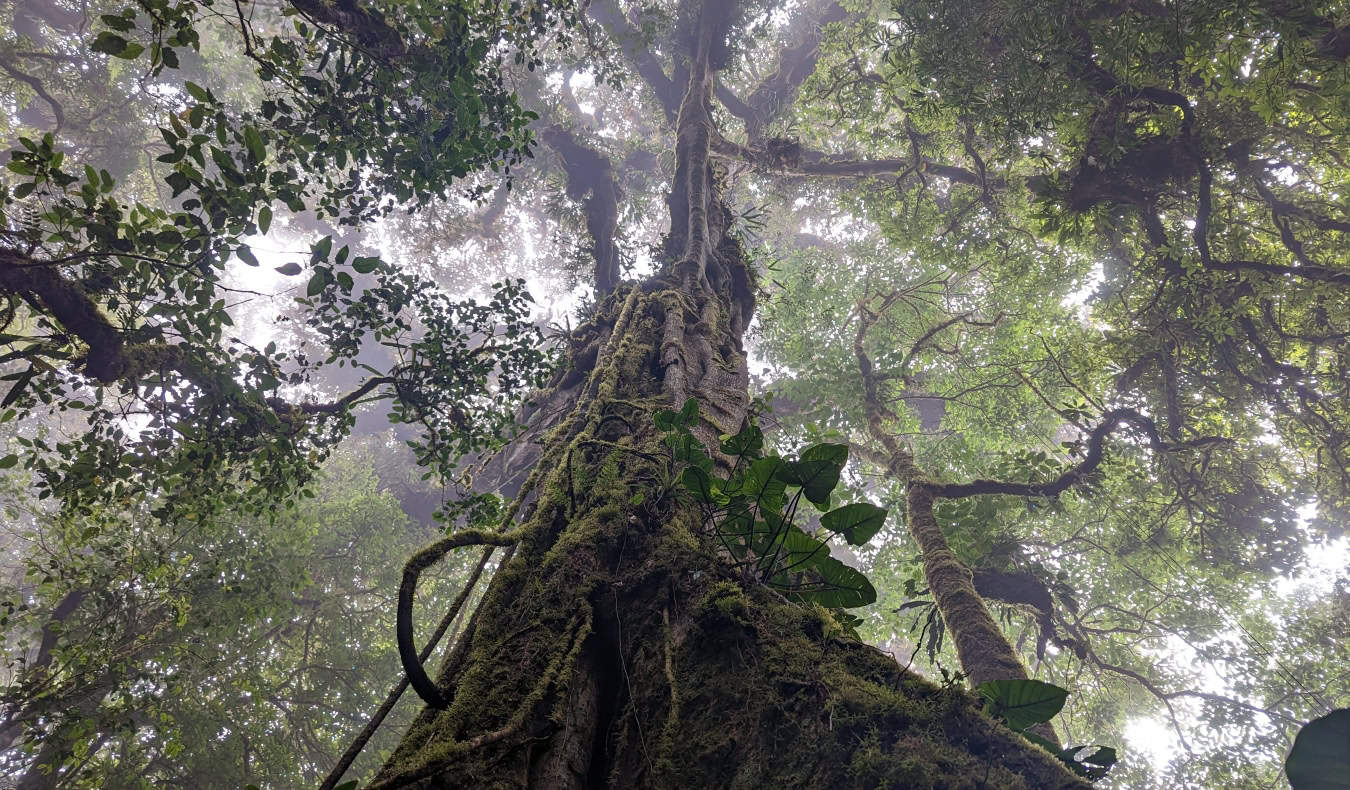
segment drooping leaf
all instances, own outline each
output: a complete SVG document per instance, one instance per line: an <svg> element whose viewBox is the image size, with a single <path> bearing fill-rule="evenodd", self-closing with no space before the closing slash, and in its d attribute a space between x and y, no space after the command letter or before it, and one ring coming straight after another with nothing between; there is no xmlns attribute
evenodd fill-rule
<svg viewBox="0 0 1350 790"><path fill-rule="evenodd" d="M985 682L976 689L991 705L991 714L1002 720L1013 730L1022 731L1036 724L1049 721L1062 709L1068 694L1067 690L1049 683L1030 679L1005 679Z"/></svg>
<svg viewBox="0 0 1350 790"><path fill-rule="evenodd" d="M260 134L254 126L245 126L243 135L245 143L251 155L256 163L260 163L264 162L266 156L266 152L264 144Z"/></svg>
<svg viewBox="0 0 1350 790"><path fill-rule="evenodd" d="M830 494L839 482L840 474L847 459L847 446L835 444L819 444L808 448L801 455L799 460L786 462L779 472L780 476L787 484L800 486L806 499L816 505L823 505L828 501Z"/></svg>
<svg viewBox="0 0 1350 790"><path fill-rule="evenodd" d="M681 472L681 482L698 500L705 503L726 502L728 497L719 490L716 482L711 476L708 471L699 466L688 466Z"/></svg>
<svg viewBox="0 0 1350 790"><path fill-rule="evenodd" d="M851 545L862 545L875 536L884 524L887 514L887 510L870 503L860 502L843 506L830 511L821 516L821 525L827 530L842 535Z"/></svg>
<svg viewBox="0 0 1350 790"><path fill-rule="evenodd" d="M783 591L792 599L817 603L828 608L852 608L872 604L876 599L876 590L864 574L831 556L825 543L807 535L795 526L788 526L781 538L784 550L781 565L788 574L805 574L801 585L790 585Z"/></svg>
<svg viewBox="0 0 1350 790"><path fill-rule="evenodd" d="M309 280L306 287L306 296L313 297L321 293L330 281L326 273L322 271L318 271Z"/></svg>
<svg viewBox="0 0 1350 790"><path fill-rule="evenodd" d="M781 509L786 486L778 473L784 462L779 457L771 456L753 461L742 478L740 493L747 497L762 512L769 511L776 512Z"/></svg>
<svg viewBox="0 0 1350 790"><path fill-rule="evenodd" d="M698 422L699 407L696 398L689 398L683 405L679 414L681 424L685 427L692 427Z"/></svg>
<svg viewBox="0 0 1350 790"><path fill-rule="evenodd" d="M759 458L762 450L764 437L761 429L753 422L749 422L735 435L726 436L722 439L721 446L722 452L730 456L737 457L743 456L752 459Z"/></svg>

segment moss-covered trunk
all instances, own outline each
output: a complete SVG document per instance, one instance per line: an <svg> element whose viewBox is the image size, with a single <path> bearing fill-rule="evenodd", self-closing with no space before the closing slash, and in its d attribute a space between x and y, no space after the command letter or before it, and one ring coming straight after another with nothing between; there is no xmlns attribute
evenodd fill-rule
<svg viewBox="0 0 1350 790"><path fill-rule="evenodd" d="M694 433L713 449L718 434L735 433L746 416L748 379L741 338L753 309L753 284L742 250L728 234L730 215L717 195L708 99L712 84L711 54L724 36L717 3L707 3L697 30L688 86L677 123L677 166L664 273L645 283L620 286L602 301L595 318L572 336L573 369L559 376L535 417L548 428L528 481L521 487L517 522L505 528L515 546L436 682L445 707L424 710L372 786L380 788L1028 787L1059 788L1077 784L1052 758L983 716L962 690L938 688L902 670L888 655L843 636L828 611L792 603L727 566L696 508L673 482L668 452L653 424L653 413L697 397L702 417Z"/></svg>
<svg viewBox="0 0 1350 790"><path fill-rule="evenodd" d="M612 787L1069 787L1075 783L1051 758L982 716L960 689L939 689L904 671L884 653L846 638L825 610L788 603L766 587L742 579L723 562L695 507L670 482L666 451L652 424L652 412L673 405L665 392L664 358L707 359L713 367L682 377L717 422L701 426L706 433L735 431L746 396L702 387L744 376L744 359L724 317L739 307L728 297L705 295L702 301L679 289L630 287L614 293L588 331L601 347L573 412L553 429L527 491L533 510L516 529L517 549L494 579L458 660L452 660L437 682L449 707L424 711L376 782L377 787L589 788Z"/></svg>

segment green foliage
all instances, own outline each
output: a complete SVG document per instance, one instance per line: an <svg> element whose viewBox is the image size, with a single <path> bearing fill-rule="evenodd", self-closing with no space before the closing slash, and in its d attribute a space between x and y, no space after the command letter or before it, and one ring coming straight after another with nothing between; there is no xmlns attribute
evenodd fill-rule
<svg viewBox="0 0 1350 790"><path fill-rule="evenodd" d="M1350 709L1337 709L1308 723L1299 730L1285 763L1285 772L1293 790L1339 790L1350 787Z"/></svg>
<svg viewBox="0 0 1350 790"><path fill-rule="evenodd" d="M398 672L391 599L408 545L433 538L436 530L411 523L391 491L385 441L377 438L343 445L322 470L316 496L269 519L181 515L176 522L153 516L144 509L93 508L89 517L43 514L25 494L6 491L7 501L31 519L28 530L5 540L41 538L46 548L29 556L21 578L0 588L0 610L10 640L5 649L4 734L10 744L5 771L37 755L70 786L139 788L175 784L200 787L241 787L249 780L280 788L312 788L346 745L351 732L382 699ZM431 620L449 601L467 570L460 564L422 586L418 612ZM380 749L389 749L417 705L402 704L352 775L367 775L378 765ZM123 528L133 514L137 530Z"/></svg>
<svg viewBox="0 0 1350 790"><path fill-rule="evenodd" d="M720 448L731 467L727 477L716 476L713 460L691 430L698 425L698 402L691 397L678 412L663 409L654 415L655 426L665 433L664 440L671 451L672 477L677 469L679 482L704 512L705 523L738 566L792 599L838 609L866 606L876 601L876 592L865 575L830 555L828 540L836 534L855 546L869 541L885 523L886 511L869 503L853 503L822 513L818 537L806 533L795 521L802 498L825 511L847 459L847 447L835 444L818 444L807 448L795 460L763 454L763 432L751 420L736 434L721 437Z"/></svg>
<svg viewBox="0 0 1350 790"><path fill-rule="evenodd" d="M213 3L145 0L98 18L103 29L88 44L98 62L106 54L145 67L150 77L168 81L181 59L221 34L235 36L264 89L252 107L193 80L204 79L186 66L157 129L164 151L149 169L153 183L122 182L106 169L68 157L54 134L19 138L0 186L0 294L6 296L4 402L24 416L69 412L89 429L54 445L40 437L21 437L23 466L36 474L40 492L76 510L144 492L174 492L161 503L272 512L307 480L314 464L351 428L353 409L368 400L391 399L393 420L422 427L417 454L433 475L448 476L459 458L500 442L511 432L511 414L527 389L542 382L552 366L520 279L494 284L486 301L449 297L426 277L335 245L331 234L311 245L307 261L273 267L284 276L307 275L298 306L308 309L303 324L322 345L317 351L273 342L256 349L232 334L236 265L259 267L255 238L270 231L275 206L352 226L447 195L454 181L485 167L507 171L532 153L527 114L502 82L506 39L516 65L536 66L538 37L576 22L568 3L509 9L454 2L432 10L396 2L343 17L326 4L299 3L279 17L238 15L238 29L217 29ZM348 393L322 404L295 395L334 368L355 366L364 344L379 343L395 361L390 369L361 368L367 375ZM147 414L148 422L132 429L122 418L130 412Z"/></svg>
<svg viewBox="0 0 1350 790"><path fill-rule="evenodd" d="M1116 750L1110 747L1098 746L1074 746L1061 749L1048 740L1028 730L1038 724L1047 723L1062 710L1070 692L1060 687L1032 679L1006 679L985 682L976 690L986 702L990 714L1034 742L1046 748L1078 775L1094 781L1105 777L1117 760ZM1082 754L1089 749L1094 749L1090 753Z"/></svg>
<svg viewBox="0 0 1350 790"><path fill-rule="evenodd" d="M1055 685L1040 681L1024 679L1009 679L985 682L976 690L991 704L990 713L1014 730L1023 731L1038 723L1047 722L1060 712L1068 696L1068 691Z"/></svg>

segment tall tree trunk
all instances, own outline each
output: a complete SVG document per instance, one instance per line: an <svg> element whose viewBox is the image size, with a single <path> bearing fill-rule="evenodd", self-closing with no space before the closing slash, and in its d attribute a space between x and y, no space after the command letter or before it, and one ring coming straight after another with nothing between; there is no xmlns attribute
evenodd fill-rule
<svg viewBox="0 0 1350 790"><path fill-rule="evenodd" d="M489 539L515 542L514 555L497 573L458 649L447 659L432 693L444 706L424 709L374 782L372 788L1018 787L1057 788L1080 785L1050 757L984 717L961 690L935 687L906 672L880 651L843 637L829 612L790 603L764 586L744 579L725 563L696 506L685 500L672 480L669 453L651 419L655 412L697 397L702 413L695 434L713 449L720 434L736 432L746 417L748 378L741 337L753 310L753 279L740 245L729 234L730 214L720 200L710 159L712 54L724 41L729 2L704 4L677 124L677 174L669 201L672 219L664 272L642 285L621 285L602 301L593 320L573 335L573 355L586 377L560 375L557 387L574 386L570 412L551 430L522 493L519 524Z"/></svg>

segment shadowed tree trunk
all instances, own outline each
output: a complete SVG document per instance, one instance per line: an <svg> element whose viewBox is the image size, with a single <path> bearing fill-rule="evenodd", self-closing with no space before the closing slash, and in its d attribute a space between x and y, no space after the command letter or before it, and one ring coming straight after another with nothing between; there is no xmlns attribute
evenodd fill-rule
<svg viewBox="0 0 1350 790"><path fill-rule="evenodd" d="M571 340L572 365L538 401L566 407L548 432L508 523L499 534L460 533L420 553L410 562L403 592L410 594L418 572L453 547L490 543L515 547L433 685L420 689L431 701L374 781L372 788L929 787L1066 788L1080 786L1053 758L985 717L962 690L936 687L903 670L880 651L847 638L827 610L794 604L727 566L697 507L670 480L669 454L653 424L653 413L696 397L702 415L694 434L715 449L718 435L736 432L746 418L748 377L742 337L754 308L753 276L739 243L728 233L731 215L721 201L709 152L715 134L708 106L714 85L713 54L724 45L730 4L711 2L699 16L676 126L677 172L668 202L672 220L661 273L642 284L618 284Z"/></svg>

